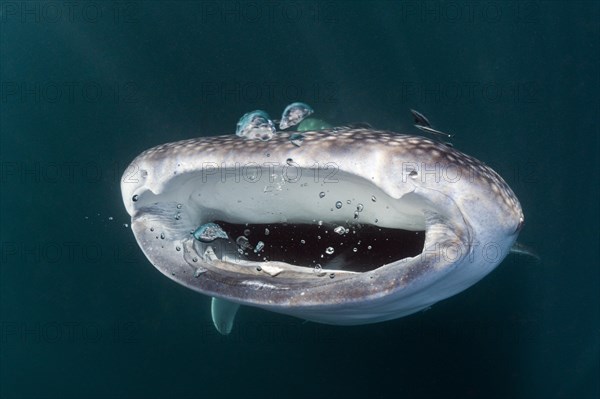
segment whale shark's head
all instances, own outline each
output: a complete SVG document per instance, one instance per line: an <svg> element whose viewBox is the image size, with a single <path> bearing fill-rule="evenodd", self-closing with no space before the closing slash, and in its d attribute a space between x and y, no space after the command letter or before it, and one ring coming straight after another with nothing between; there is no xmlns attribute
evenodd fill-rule
<svg viewBox="0 0 600 399"><path fill-rule="evenodd" d="M233 135L193 139L162 145L146 151L135 159L124 174L121 186L125 206L132 219L132 229L140 246L152 264L168 277L187 287L208 295L324 323L339 324L363 324L396 318L418 311L471 286L495 268L507 254L523 224L524 218L518 199L501 177L483 163L448 146L425 138L369 129L337 128L303 133L301 145L290 141L290 134L282 132L269 141L247 140ZM228 237L208 242L196 239L191 233L209 222L222 227Z"/></svg>

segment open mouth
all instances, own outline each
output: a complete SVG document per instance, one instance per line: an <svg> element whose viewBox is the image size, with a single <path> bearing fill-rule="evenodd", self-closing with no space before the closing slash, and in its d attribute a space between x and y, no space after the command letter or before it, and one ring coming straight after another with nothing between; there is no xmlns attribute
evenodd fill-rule
<svg viewBox="0 0 600 399"><path fill-rule="evenodd" d="M142 214L158 223L149 223L158 240L172 241L175 247L184 249L186 260L198 274L211 265L235 273L256 276L257 271L270 272L268 265L277 264L276 273L269 273L273 277L289 270L296 279L318 276L368 272L399 260L419 255L423 250L425 239L425 205L420 197L410 193L394 199L371 181L339 170L327 180L314 175L314 171L307 169L296 169L293 180L285 168L256 168L247 176L238 176L239 170L230 170L173 177L163 193L154 194L148 191L136 198ZM195 239L193 233L198 227L207 224L216 224L227 236L204 241ZM160 243L167 250L173 247ZM198 260L204 261L200 267Z"/></svg>
<svg viewBox="0 0 600 399"><path fill-rule="evenodd" d="M411 314L464 290L492 271L501 261L514 241L523 215L517 200L505 182L484 164L449 147L422 138L366 129L343 128L303 133L302 142L295 142L292 135L280 133L267 142L222 136L186 140L154 147L137 156L124 174L121 186L125 206L132 219L131 228L140 247L153 265L173 281L213 298L213 321L232 321L238 304L249 305L323 323L350 325L378 322ZM442 174L450 165L468 179ZM223 300L235 305L225 306Z"/></svg>
<svg viewBox="0 0 600 399"><path fill-rule="evenodd" d="M360 272L366 272L401 259L415 256L421 253L425 239L424 231L412 231L361 224L334 224L330 223L298 224L234 224L217 221L229 237L235 237L238 254L247 260L256 262L271 261L283 262L294 266L309 267L317 270L321 269Z"/></svg>

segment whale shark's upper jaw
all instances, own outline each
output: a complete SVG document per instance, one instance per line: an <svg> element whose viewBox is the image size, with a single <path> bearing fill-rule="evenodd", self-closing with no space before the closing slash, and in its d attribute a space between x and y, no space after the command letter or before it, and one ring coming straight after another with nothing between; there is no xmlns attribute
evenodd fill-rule
<svg viewBox="0 0 600 399"><path fill-rule="evenodd" d="M293 144L286 133L279 133L271 142L252 141L233 136L200 138L155 147L137 157L124 174L121 186L125 205L132 218L132 228L137 240L147 257L161 272L183 285L206 294L326 323L341 324L359 324L391 319L412 313L463 290L478 281L500 263L515 240L523 221L523 215L517 199L503 180L484 164L450 147L424 138L366 129L336 129L305 133L301 146ZM218 224L227 232L228 238L205 242L195 239L191 232L208 222Z"/></svg>

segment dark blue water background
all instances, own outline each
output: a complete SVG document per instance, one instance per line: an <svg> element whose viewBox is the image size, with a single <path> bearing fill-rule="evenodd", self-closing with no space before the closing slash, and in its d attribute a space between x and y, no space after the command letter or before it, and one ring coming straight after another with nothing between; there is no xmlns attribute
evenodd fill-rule
<svg viewBox="0 0 600 399"><path fill-rule="evenodd" d="M0 158L1 164L0 397L34 397L261 397L535 397L544 398L599 397L598 165L599 11L598 2L413 2L53 2L5 2L0 2ZM200 136L232 133L240 115L258 107L275 115L295 99L312 104L318 116L333 123L366 121L378 127L414 133L408 108L422 110L440 129L455 132L454 146L494 167L514 189L524 208L527 223L519 239L537 250L543 261L511 256L479 284L423 313L385 323L351 328L320 325L244 307L231 336L218 336L210 322L209 299L173 283L156 271L136 246L120 196L119 179L126 165L142 150L164 142Z"/></svg>

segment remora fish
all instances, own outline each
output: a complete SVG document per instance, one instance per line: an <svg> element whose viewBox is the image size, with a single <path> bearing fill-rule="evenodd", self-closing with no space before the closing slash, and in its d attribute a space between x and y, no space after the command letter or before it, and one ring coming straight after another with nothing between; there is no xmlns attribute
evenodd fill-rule
<svg viewBox="0 0 600 399"><path fill-rule="evenodd" d="M138 243L150 262L165 275L183 286L213 297L213 320L218 330L225 334L230 331L239 304L249 305L321 323L344 325L373 323L409 315L468 288L493 270L509 252L524 222L523 211L514 193L497 173L481 162L452 148L425 138L363 128L335 128L303 133L304 139L300 147L291 143L287 132L282 132L269 141L249 140L232 135L191 139L157 146L140 154L125 171L121 184L124 205L132 218L131 226ZM236 245L235 226L271 234L260 236L265 245L259 256ZM212 222L221 224L230 237L207 243L195 239L191 233L200 226ZM348 241L327 247L336 234L326 228L343 224ZM336 265L332 269L318 261L324 256ZM306 237L306 247L299 244L299 233ZM405 238L421 234L421 241ZM370 243L356 241L354 233Z"/></svg>
<svg viewBox="0 0 600 399"><path fill-rule="evenodd" d="M436 135L441 135L450 138L454 135L434 129L428 119L421 113L415 110L410 109L414 119L414 126L420 130Z"/></svg>

